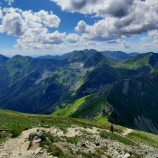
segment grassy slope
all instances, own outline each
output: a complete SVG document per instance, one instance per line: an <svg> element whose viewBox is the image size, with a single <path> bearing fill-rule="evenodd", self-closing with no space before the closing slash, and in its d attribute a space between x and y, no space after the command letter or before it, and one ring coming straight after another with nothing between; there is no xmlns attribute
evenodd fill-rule
<svg viewBox="0 0 158 158"><path fill-rule="evenodd" d="M56 71L52 72L50 76L52 78L54 78L57 83L60 84L67 86L69 86L73 84L75 82L77 82L77 80L83 77L83 74L79 71L71 69L61 68L57 68Z"/></svg>
<svg viewBox="0 0 158 158"><path fill-rule="evenodd" d="M41 127L46 127L55 126L61 128L62 130L66 130L67 127L69 127L74 124L75 125L77 125L85 127L90 127L94 126L102 128L108 128L108 123L101 124L94 121L90 121L81 119L73 118L63 117L48 115L37 115L20 113L6 110L0 110L0 129L5 129L9 130L9 133L12 134L12 137L15 137L21 134L21 132L27 129L40 126ZM1 131L0 134L0 141L2 141L7 136L6 134L4 135ZM121 131L118 125L116 128L117 131Z"/></svg>
<svg viewBox="0 0 158 158"><path fill-rule="evenodd" d="M22 131L27 129L39 126L55 126L60 128L64 130L68 127L74 124L77 125L85 127L91 127L93 126L98 127L104 129L108 129L109 125L109 124L106 120L104 123L103 118L98 119L103 121L99 122L101 123L95 121L91 121L80 119L61 117L57 117L49 115L36 115L26 114L9 111L4 110L0 110L0 129L8 129L9 131L12 135L14 137L18 136ZM126 141L128 139L132 141L134 140L139 142L139 141L145 144L158 148L158 136L156 135L151 134L143 132L132 130L134 131L127 136L128 137L120 135L126 129L123 127L115 125L114 128L116 133L113 135L109 135L106 131L103 133L104 137L109 137L114 140L122 142ZM0 132L0 141L2 141L6 135Z"/></svg>
<svg viewBox="0 0 158 158"><path fill-rule="evenodd" d="M11 132L10 133L14 134L15 131L18 136L23 130L24 130L39 126L56 126L63 129L72 125L73 124L75 124L83 126L94 126L102 128L108 128L109 124L107 123L98 123L95 121L90 120L86 120L75 118L63 117L48 115L42 115L36 114L38 115L32 114L28 114L22 113L6 110L0 110L0 129L7 129ZM121 132L121 130L118 125L117 127L116 130Z"/></svg>
<svg viewBox="0 0 158 158"><path fill-rule="evenodd" d="M133 69L137 69L148 64L148 61L151 55L150 53L146 54L142 54L137 56L133 58L127 59L117 64L117 67L122 68Z"/></svg>
<svg viewBox="0 0 158 158"><path fill-rule="evenodd" d="M139 142L143 142L145 144L149 145L153 147L158 148L158 135L156 135L144 132L138 131L134 131L130 133L129 132L128 137L129 139L134 140Z"/></svg>
<svg viewBox="0 0 158 158"><path fill-rule="evenodd" d="M105 96L98 96L100 97L90 99L84 104L81 105L80 108L75 111L72 115L74 117L86 118L88 116L92 116L98 114L100 114L102 110L102 108L106 106L106 103Z"/></svg>
<svg viewBox="0 0 158 158"><path fill-rule="evenodd" d="M71 116L81 104L83 104L89 97L90 96L86 96L77 100L72 104L62 109L60 109L54 112L53 115L54 116Z"/></svg>
<svg viewBox="0 0 158 158"><path fill-rule="evenodd" d="M53 113L53 116L70 116L76 118L74 117L81 118L85 118L89 116L93 116L97 114L99 116L104 106L105 108L108 105L105 98L106 98L106 94L99 96L96 97L96 94L91 94L93 95L89 95L81 98L77 100L73 103L62 109L59 109ZM99 117L98 119L100 119Z"/></svg>
<svg viewBox="0 0 158 158"><path fill-rule="evenodd" d="M148 65L148 61L151 55L153 54L150 53L146 53L148 54L142 54L132 58L128 59L125 60L118 63L116 63L118 64L114 66L117 68L122 68L131 70L135 70L144 66L147 66Z"/></svg>

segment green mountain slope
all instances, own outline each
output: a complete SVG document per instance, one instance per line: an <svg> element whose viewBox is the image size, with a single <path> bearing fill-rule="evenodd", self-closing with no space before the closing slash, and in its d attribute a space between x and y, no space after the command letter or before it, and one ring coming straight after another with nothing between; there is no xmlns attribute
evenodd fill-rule
<svg viewBox="0 0 158 158"><path fill-rule="evenodd" d="M158 109L157 105L158 105L157 99L158 83L157 84L158 77L157 72L156 74L152 74L148 76L145 76L133 79L127 79L116 83L110 86L106 86L104 89L99 92L95 93L89 97L86 101L81 104L75 105L76 109L72 111L71 109L75 103L63 109L58 110L56 114L60 115L65 116L65 110L70 114L72 114L67 116L89 119L96 119L101 116L106 116L110 122L112 122L124 126L149 132L158 134L158 124L157 117Z"/></svg>
<svg viewBox="0 0 158 158"><path fill-rule="evenodd" d="M90 98L90 96L86 96L77 100L72 104L66 106L65 108L57 110L53 113L53 116L64 116L68 117L72 116L79 107L80 105L84 103L84 102Z"/></svg>
<svg viewBox="0 0 158 158"><path fill-rule="evenodd" d="M101 52L104 56L110 58L114 60L119 61L127 59L131 57L137 56L139 54L135 53L137 54L133 53L135 54L132 53L128 54L124 52L120 51L105 51Z"/></svg>
<svg viewBox="0 0 158 158"><path fill-rule="evenodd" d="M85 54L79 53L70 61L49 59L36 59L29 57L25 57L17 55L10 59L4 64L0 68L0 102L1 108L10 109L24 112L35 113L49 113L54 110L56 106L62 102L67 101L76 90L82 84L82 80L86 74L87 70L82 71L82 67L76 65L86 59L84 58Z"/></svg>
<svg viewBox="0 0 158 158"><path fill-rule="evenodd" d="M158 81L157 75L158 55L153 53L144 54L119 62L107 62L106 59L100 62L88 75L85 81L78 91L78 95L82 97L83 96L94 93L91 97L81 104L76 105L76 110L71 111L72 104L65 108L58 111L58 115L64 115L64 111L65 109L69 110L70 115L68 116L90 119L94 119L102 115L107 116L109 120L117 124L154 133L158 133L157 110L157 94L158 88L157 79Z"/></svg>
<svg viewBox="0 0 158 158"><path fill-rule="evenodd" d="M55 116L67 116L75 118L93 119L97 120L102 122L102 118L104 121L105 123L105 117L106 119L109 117L109 113L110 115L112 109L110 105L107 101L106 99L108 94L109 94L109 90L111 89L111 86L107 86L105 90L91 94L84 97L80 98L73 103L65 106L57 110L52 114ZM103 116L105 116L104 119L103 118Z"/></svg>
<svg viewBox="0 0 158 158"><path fill-rule="evenodd" d="M158 54L154 53L150 52L152 53L147 53L138 55L135 57L119 62L120 63L116 66L119 68L123 68L130 69L134 70L139 69L143 67L156 68L158 60Z"/></svg>
<svg viewBox="0 0 158 158"><path fill-rule="evenodd" d="M59 68L67 64L65 62L61 62L57 60L42 60L36 59L29 57L15 56L7 61L5 64L0 67L1 76L0 81L1 86L0 89L0 103L2 108L5 108L20 111L34 113L38 113L46 110L47 111L51 105L59 99L63 93L63 91L67 90L66 85L62 84L57 81L59 77L58 75L52 75L52 72L58 71Z"/></svg>
<svg viewBox="0 0 158 158"><path fill-rule="evenodd" d="M34 113L50 113L55 112L55 115L77 117L89 119L98 119L102 120L102 116L107 116L107 118L115 123L129 127L135 128L155 133L157 133L158 123L156 120L157 110L156 111L157 105L157 85L158 55L154 53L141 54L122 61L113 60L105 57L100 53L93 50L86 50L84 51L75 51L75 54L71 53L66 55L64 60L48 59L37 59L29 57L17 56L7 60L4 64L0 66L0 108L5 109L10 109L23 112ZM125 95L124 90L128 84L129 92ZM143 122L141 125L137 124Z"/></svg>

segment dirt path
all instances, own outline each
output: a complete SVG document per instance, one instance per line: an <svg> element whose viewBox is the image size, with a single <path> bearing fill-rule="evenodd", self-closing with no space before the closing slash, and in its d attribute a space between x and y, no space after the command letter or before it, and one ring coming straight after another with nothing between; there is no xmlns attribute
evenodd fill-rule
<svg viewBox="0 0 158 158"><path fill-rule="evenodd" d="M98 133L98 129L94 127L94 128L91 129L89 128L84 129L83 127L74 126L76 127L70 127L68 128L66 133L65 133L61 130L60 129L55 127L49 128L35 128L24 131L22 133L19 137L7 140L0 145L0 158L47 158L49 157L46 152L41 148L40 148L38 143L34 143L30 149L30 141L27 141L30 134L31 133L35 133L39 130L41 130L49 132L60 137L60 136L73 137L78 136L80 135L82 130L84 130L92 134L96 134Z"/></svg>
<svg viewBox="0 0 158 158"><path fill-rule="evenodd" d="M28 150L30 144L29 141L25 140L28 138L29 134L36 131L36 129L29 129L31 130L23 131L22 133L19 137L11 139L6 140L2 145L1 143L0 150L0 158L48 158L48 154L47 156L44 152L39 155L38 156L38 152L40 152L40 148L38 146L33 150Z"/></svg>

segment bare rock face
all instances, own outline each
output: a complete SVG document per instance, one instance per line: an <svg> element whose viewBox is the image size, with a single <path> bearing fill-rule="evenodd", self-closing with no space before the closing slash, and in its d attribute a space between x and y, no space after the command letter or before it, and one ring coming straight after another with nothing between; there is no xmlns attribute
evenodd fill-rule
<svg viewBox="0 0 158 158"><path fill-rule="evenodd" d="M148 131L149 130L153 132L153 133L157 133L158 135L158 130L150 118L147 118L143 116L137 116L134 121L134 126L135 124L136 128L144 131Z"/></svg>

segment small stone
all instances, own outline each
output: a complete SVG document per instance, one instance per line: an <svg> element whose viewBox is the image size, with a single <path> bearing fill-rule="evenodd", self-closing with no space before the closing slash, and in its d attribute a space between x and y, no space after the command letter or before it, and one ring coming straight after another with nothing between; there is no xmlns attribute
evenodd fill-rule
<svg viewBox="0 0 158 158"><path fill-rule="evenodd" d="M40 143L41 141L41 139L39 138L37 139L35 139L34 142L36 143Z"/></svg>
<svg viewBox="0 0 158 158"><path fill-rule="evenodd" d="M131 156L129 155L131 154L127 153L122 157L125 158L129 158Z"/></svg>
<svg viewBox="0 0 158 158"><path fill-rule="evenodd" d="M34 154L38 155L37 154L41 153L42 148L40 146L39 149L38 147L34 153Z"/></svg>

